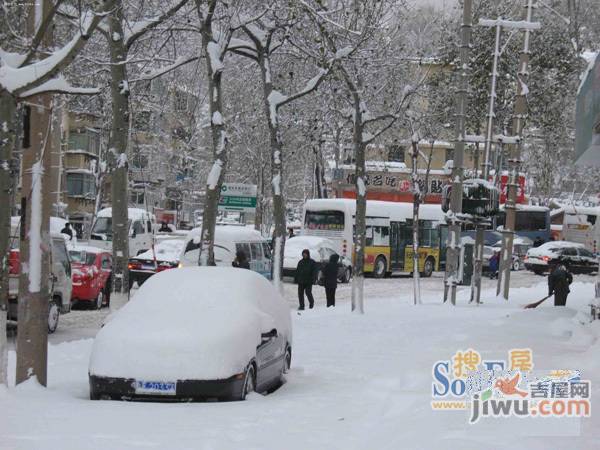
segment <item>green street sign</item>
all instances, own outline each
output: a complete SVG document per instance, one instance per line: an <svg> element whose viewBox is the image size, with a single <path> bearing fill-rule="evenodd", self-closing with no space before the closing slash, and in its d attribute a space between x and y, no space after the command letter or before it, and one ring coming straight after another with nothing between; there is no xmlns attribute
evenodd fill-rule
<svg viewBox="0 0 600 450"><path fill-rule="evenodd" d="M233 183L225 183L222 187L218 207L219 211L230 211L251 212L255 212L257 201L257 189L256 185L252 185Z"/></svg>

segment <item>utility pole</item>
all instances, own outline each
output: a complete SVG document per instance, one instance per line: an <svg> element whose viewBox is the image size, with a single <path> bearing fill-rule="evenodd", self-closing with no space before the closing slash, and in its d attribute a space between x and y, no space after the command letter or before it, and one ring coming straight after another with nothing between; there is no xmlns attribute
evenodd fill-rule
<svg viewBox="0 0 600 450"><path fill-rule="evenodd" d="M501 17L495 24L491 24L487 21L483 20L478 21L480 26L495 26L495 44L493 54L493 60L490 91L484 152L484 159L481 168L481 178L488 181L490 169L490 161L493 133L495 115L496 85L498 74L498 62L500 55L500 43L502 32ZM474 270L471 288L471 295L470 302L481 303L481 284L483 259L485 224L477 220L476 229L474 255ZM477 177L477 164L475 164L476 179Z"/></svg>
<svg viewBox="0 0 600 450"><path fill-rule="evenodd" d="M510 273L512 265L512 259L516 213L517 190L519 185L519 174L521 159L522 134L528 112L527 98L528 90L527 84L529 76L530 44L531 32L541 27L540 23L532 23L534 0L528 0L524 10L524 21L515 26L524 30L524 43L519 62L518 74L517 93L515 101L514 114L512 121L512 132L515 142L510 144L509 171L509 177L507 187L507 198L505 207L506 215L505 227L502 232L502 248L500 262L500 268L496 295L501 294L505 300L508 300L510 284Z"/></svg>
<svg viewBox="0 0 600 450"><path fill-rule="evenodd" d="M447 221L449 225L449 230L446 261L446 268L444 284L444 303L448 300L449 295L452 306L456 304L456 288L458 280L460 250L461 226L459 215L462 211L462 202L463 160L465 144L466 118L466 109L469 81L468 77L471 35L472 31L472 0L464 0L463 11L463 20L461 28L460 65L459 85L456 95L456 132L454 150L454 158L452 172L452 185L450 205L450 210L447 214Z"/></svg>
<svg viewBox="0 0 600 450"><path fill-rule="evenodd" d="M22 157L22 170L20 242L20 257L22 270L19 281L18 316L19 322L17 340L16 382L21 383L33 377L37 378L39 383L46 386L47 379L48 316L50 296L50 258L52 245L50 235L50 217L52 206L52 192L54 187L49 184L52 161L52 94L40 94L28 98L29 113L26 120L29 120L29 147L24 147ZM50 10L50 1L38 0L42 7L30 6L28 22L29 33L32 37ZM53 37L49 28L42 42L42 49L48 49L52 45Z"/></svg>

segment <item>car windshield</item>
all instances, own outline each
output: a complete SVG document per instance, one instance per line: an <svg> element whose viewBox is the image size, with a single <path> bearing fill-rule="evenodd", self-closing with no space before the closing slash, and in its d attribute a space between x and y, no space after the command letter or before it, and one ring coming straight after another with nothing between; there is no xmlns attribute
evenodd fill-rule
<svg viewBox="0 0 600 450"><path fill-rule="evenodd" d="M82 251L76 250L72 250L68 252L72 262L87 265L93 265L95 261L96 255L93 253L89 253L85 251L81 250Z"/></svg>
<svg viewBox="0 0 600 450"><path fill-rule="evenodd" d="M92 233L96 234L100 234L111 235L112 233L112 217L99 217L96 221L92 230Z"/></svg>

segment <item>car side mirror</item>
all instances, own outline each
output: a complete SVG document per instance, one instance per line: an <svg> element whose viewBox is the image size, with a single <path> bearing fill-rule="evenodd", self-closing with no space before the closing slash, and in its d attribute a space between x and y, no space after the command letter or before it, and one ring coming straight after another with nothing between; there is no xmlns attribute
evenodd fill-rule
<svg viewBox="0 0 600 450"><path fill-rule="evenodd" d="M268 332L264 333L261 334L261 339L263 343L268 341L278 336L277 331L276 329L273 329Z"/></svg>

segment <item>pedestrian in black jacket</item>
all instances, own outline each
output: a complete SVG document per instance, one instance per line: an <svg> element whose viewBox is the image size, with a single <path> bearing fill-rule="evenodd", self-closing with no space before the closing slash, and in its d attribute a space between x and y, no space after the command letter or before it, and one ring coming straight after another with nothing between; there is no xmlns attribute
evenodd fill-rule
<svg viewBox="0 0 600 450"><path fill-rule="evenodd" d="M316 262L310 258L310 253L308 249L304 249L302 252L302 258L298 263L295 274L295 281L298 286L299 310L305 310L304 293L309 300L309 308L314 308L314 299L312 293L312 287L316 279L318 270Z"/></svg>
<svg viewBox="0 0 600 450"><path fill-rule="evenodd" d="M339 259L339 255L333 253L330 257L329 261L322 269L323 284L325 289L327 301L327 307L335 307L335 294L337 286L338 278Z"/></svg>
<svg viewBox="0 0 600 450"><path fill-rule="evenodd" d="M250 266L244 251L240 250L236 252L236 257L232 263L232 266L237 268L250 269Z"/></svg>
<svg viewBox="0 0 600 450"><path fill-rule="evenodd" d="M572 275L564 265L559 263L555 265L549 274L548 279L549 295L554 294L554 306L566 306L567 297L570 291L569 286L572 283L573 279Z"/></svg>

